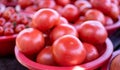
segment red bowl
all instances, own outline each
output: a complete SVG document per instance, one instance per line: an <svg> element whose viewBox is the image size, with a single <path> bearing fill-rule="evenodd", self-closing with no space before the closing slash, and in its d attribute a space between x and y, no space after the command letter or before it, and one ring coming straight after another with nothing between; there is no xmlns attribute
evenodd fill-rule
<svg viewBox="0 0 120 70"><path fill-rule="evenodd" d="M118 50L114 52L113 53L110 59L102 66L101 70L110 70L110 65L113 59L118 55L120 55L120 50Z"/></svg>
<svg viewBox="0 0 120 70"><path fill-rule="evenodd" d="M12 54L14 54L15 40L17 35L12 35L8 36L0 36L0 56L6 56Z"/></svg>
<svg viewBox="0 0 120 70"><path fill-rule="evenodd" d="M19 51L17 47L15 47L15 54L16 58L22 65L31 70L93 70L98 68L104 64L109 58L111 55L113 51L113 45L110 39L108 38L105 43L104 45L99 46L98 52L100 53L100 57L90 62L79 65L67 67L52 66L50 66L37 63L34 61L26 57L23 53Z"/></svg>

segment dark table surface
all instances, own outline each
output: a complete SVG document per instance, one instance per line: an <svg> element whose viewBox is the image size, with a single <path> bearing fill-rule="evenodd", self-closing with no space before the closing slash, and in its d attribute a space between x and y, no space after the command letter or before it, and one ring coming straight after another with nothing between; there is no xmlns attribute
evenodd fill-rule
<svg viewBox="0 0 120 70"><path fill-rule="evenodd" d="M10 56L4 57L0 57L0 70L27 70L27 68L23 67L16 59L14 55ZM120 48L120 29L119 29L110 36L109 37L113 43L114 47L114 51L117 50L119 50Z"/></svg>

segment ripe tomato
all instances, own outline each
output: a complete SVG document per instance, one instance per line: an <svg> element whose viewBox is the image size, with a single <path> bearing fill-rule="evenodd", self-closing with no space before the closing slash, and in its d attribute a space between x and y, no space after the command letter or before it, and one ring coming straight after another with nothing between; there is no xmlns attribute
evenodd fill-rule
<svg viewBox="0 0 120 70"><path fill-rule="evenodd" d="M84 15L87 10L91 8L92 8L92 6L88 1L84 0L76 0L74 3L76 7L78 7L80 14L80 15Z"/></svg>
<svg viewBox="0 0 120 70"><path fill-rule="evenodd" d="M84 62L89 62L99 57L99 54L95 46L91 44L84 42L83 45L85 47L87 54L86 58Z"/></svg>
<svg viewBox="0 0 120 70"><path fill-rule="evenodd" d="M70 66L80 64L83 62L86 57L86 51L81 41L76 37L72 35L65 35L61 37L54 41L54 42L52 46L53 54L55 60L59 65L66 66Z"/></svg>
<svg viewBox="0 0 120 70"><path fill-rule="evenodd" d="M78 34L76 30L72 25L68 24L62 24L57 26L51 31L50 36L50 38L52 42L53 42L60 37L64 35L69 35L67 34L72 35L73 35L77 37L78 37Z"/></svg>
<svg viewBox="0 0 120 70"><path fill-rule="evenodd" d="M45 47L42 51L39 52L36 58L36 62L40 63L41 64L52 65L56 65L56 63L54 59L52 54L52 50L51 46L49 46Z"/></svg>
<svg viewBox="0 0 120 70"><path fill-rule="evenodd" d="M17 25L16 25L15 29L15 33L18 33L24 29L25 29L25 25L23 24L19 24Z"/></svg>
<svg viewBox="0 0 120 70"><path fill-rule="evenodd" d="M71 3L71 0L56 0L56 3L62 6L64 6Z"/></svg>
<svg viewBox="0 0 120 70"><path fill-rule="evenodd" d="M14 34L14 30L11 28L5 28L4 30L4 34L5 36L9 35L13 35Z"/></svg>
<svg viewBox="0 0 120 70"><path fill-rule="evenodd" d="M78 30L77 28L79 36L82 41L87 42L93 44L99 44L104 43L108 35L106 30L102 24L103 23L98 22L100 21L96 21L90 20L92 21L86 21L82 23L78 28L77 26Z"/></svg>
<svg viewBox="0 0 120 70"><path fill-rule="evenodd" d="M95 20L100 21L103 25L107 25L105 23L105 18L104 14L100 11L99 10L91 9L92 10L88 10L85 14L86 21L87 20Z"/></svg>
<svg viewBox="0 0 120 70"><path fill-rule="evenodd" d="M18 0L18 4L23 8L24 8L33 4L33 0Z"/></svg>
<svg viewBox="0 0 120 70"><path fill-rule="evenodd" d="M19 49L20 51L29 56L31 56L37 54L44 46L44 40L43 33L36 29L32 28L27 28L23 30L18 34L18 35L16 39L16 45Z"/></svg>
<svg viewBox="0 0 120 70"><path fill-rule="evenodd" d="M13 15L15 13L16 13L14 8L12 7L7 7L3 13L2 17L3 16L6 20L9 20L12 14Z"/></svg>
<svg viewBox="0 0 120 70"><path fill-rule="evenodd" d="M74 5L72 4L69 4L65 5L61 12L61 15L66 18L69 22L73 22L78 18L79 14L78 8Z"/></svg>
<svg viewBox="0 0 120 70"><path fill-rule="evenodd" d="M55 10L51 9L41 9L37 11L33 16L32 23L32 27L36 28L43 32L44 32L52 28L55 24L59 23L60 19L60 16Z"/></svg>
<svg viewBox="0 0 120 70"><path fill-rule="evenodd" d="M6 20L5 19L1 17L0 20L0 26L3 26L5 24Z"/></svg>
<svg viewBox="0 0 120 70"><path fill-rule="evenodd" d="M39 0L38 6L40 9L43 8L54 8L56 4L54 0Z"/></svg>
<svg viewBox="0 0 120 70"><path fill-rule="evenodd" d="M56 24L56 26L62 24L68 24L69 23L66 18L62 17L60 17L60 22Z"/></svg>

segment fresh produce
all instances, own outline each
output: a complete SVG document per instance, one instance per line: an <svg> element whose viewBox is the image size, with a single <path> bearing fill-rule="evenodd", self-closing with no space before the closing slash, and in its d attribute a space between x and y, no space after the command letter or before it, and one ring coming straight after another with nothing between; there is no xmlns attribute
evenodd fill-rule
<svg viewBox="0 0 120 70"><path fill-rule="evenodd" d="M71 66L80 64L92 61L96 59L100 56L99 54L98 47L96 47L96 46L104 44L108 36L108 35L107 31L105 27L113 24L117 22L119 18L119 4L118 0L67 0L63 0L65 1L59 0L18 0L17 4L11 7L2 8L2 10L0 10L0 35L6 35L15 34L12 32L18 33L18 35L16 39L16 45L19 49L22 52L26 55L30 55L31 56L36 55L36 59L33 59L37 62L41 64L61 66ZM3 34L5 26L6 27L10 29L6 29L6 31L8 30L11 32ZM3 4L0 4L5 7L6 3L2 1ZM11 25L11 23L13 24L15 25ZM12 3L13 0L11 0ZM7 22L6 24L4 23ZM28 27L30 28L25 28Z"/></svg>

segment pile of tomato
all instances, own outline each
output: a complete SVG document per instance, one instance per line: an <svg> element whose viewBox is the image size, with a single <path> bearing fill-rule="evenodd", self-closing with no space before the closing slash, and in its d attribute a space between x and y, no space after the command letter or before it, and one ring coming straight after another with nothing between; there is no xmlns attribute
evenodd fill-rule
<svg viewBox="0 0 120 70"><path fill-rule="evenodd" d="M31 22L31 18L30 20L29 17L28 17L24 15L23 15L14 8L16 7L10 6L6 6L5 4L1 3L0 4L0 36L6 36L16 34L20 33L19 32L27 27L29 27L29 23Z"/></svg>
<svg viewBox="0 0 120 70"><path fill-rule="evenodd" d="M20 51L26 55L26 56L31 57L35 56L35 61L41 64L51 65L60 66L71 66L89 62L94 60L98 58L100 55L96 46L106 43L105 42L108 37L108 34L105 28L105 26L111 25L118 21L119 13L119 0L18 0L18 4L16 6L21 10L30 13L34 13L31 19L31 23L29 23L29 28L27 28L21 31L20 32L17 36L16 41L16 45ZM10 16L9 20L13 19ZM18 22L16 18L15 20L17 22ZM23 23L22 21L24 20L20 21Z"/></svg>

